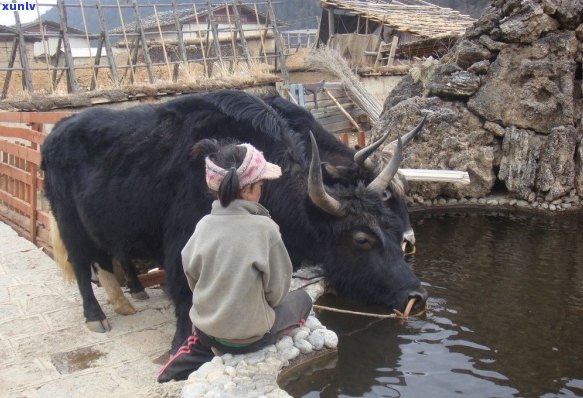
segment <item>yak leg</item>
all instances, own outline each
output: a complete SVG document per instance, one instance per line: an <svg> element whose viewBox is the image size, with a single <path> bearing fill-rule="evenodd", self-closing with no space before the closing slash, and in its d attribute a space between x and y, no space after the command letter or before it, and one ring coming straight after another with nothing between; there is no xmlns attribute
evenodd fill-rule
<svg viewBox="0 0 583 398"><path fill-rule="evenodd" d="M177 318L175 335L172 341L171 351L172 355L192 333L192 323L190 319L189 313L192 303L192 292L189 287L182 266L180 255L170 261L164 261L167 265L165 269L167 292L173 301L175 308L175 314Z"/></svg>
<svg viewBox="0 0 583 398"><path fill-rule="evenodd" d="M127 286L129 287L132 298L139 300L144 300L149 298L149 297L138 277L135 267L133 263L130 259L126 258L119 259L120 260L127 282Z"/></svg>
<svg viewBox="0 0 583 398"><path fill-rule="evenodd" d="M102 333L112 330L94 294L91 283L91 265L96 259L97 249L86 233L78 218L74 215L69 214L63 211L58 214L62 216L57 219L61 237L68 250L68 256L74 272L83 303L83 312L86 319L87 326L91 331Z"/></svg>
<svg viewBox="0 0 583 398"><path fill-rule="evenodd" d="M113 273L113 266L111 256L110 256L101 252L98 261L99 265L97 266L98 272L97 272L101 286L105 289L108 300L112 305L116 313L123 315L128 315L135 314L136 311L132 304L126 298L117 279Z"/></svg>

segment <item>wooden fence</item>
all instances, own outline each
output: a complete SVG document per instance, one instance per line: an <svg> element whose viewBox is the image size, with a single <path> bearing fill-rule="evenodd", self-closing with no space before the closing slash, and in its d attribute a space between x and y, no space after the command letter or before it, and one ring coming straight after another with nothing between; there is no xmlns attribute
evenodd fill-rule
<svg viewBox="0 0 583 398"><path fill-rule="evenodd" d="M20 23L18 12L14 11L15 25L0 33L0 40L12 45L5 48L6 54L0 54L0 75L4 81L0 98L5 99L9 94L11 86L22 82L22 91L60 93L65 89L69 93L129 85L139 82L152 84L162 81L197 80L200 69L205 76L212 77L213 65L218 65L222 71L234 72L238 63L246 63L249 70L266 64L280 70L285 82L288 78L285 63L285 50L272 0L181 0L168 0L167 4L146 4L137 0L117 0L115 4L102 4L100 0L91 1L75 0L57 0L56 4L59 14L58 21L45 21L39 12L40 27ZM82 16L83 29L68 27L67 19L73 14ZM33 43L44 47L41 54L33 56ZM76 62L75 50L83 54L84 62ZM36 0L36 8L55 5ZM89 24L99 20L99 27L93 28ZM267 45L270 39L273 45Z"/></svg>
<svg viewBox="0 0 583 398"><path fill-rule="evenodd" d="M0 220L10 225L22 236L30 240L36 245L44 248L49 254L52 252L49 237L49 226L48 207L44 199L43 190L43 176L39 169L41 158L39 149L47 134L46 128L69 114L64 112L54 112L50 113L36 112L27 113L21 112L0 112Z"/></svg>

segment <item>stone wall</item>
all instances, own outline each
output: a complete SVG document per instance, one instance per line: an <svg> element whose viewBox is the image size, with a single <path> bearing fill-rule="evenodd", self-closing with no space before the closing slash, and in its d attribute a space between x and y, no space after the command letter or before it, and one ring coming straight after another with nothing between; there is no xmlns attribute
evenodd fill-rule
<svg viewBox="0 0 583 398"><path fill-rule="evenodd" d="M427 198L446 197L455 198L488 196L494 189L505 188L512 197L530 201L552 201L567 195L583 195L583 129L582 125L583 1L576 0L492 0L480 19L439 62L430 60L412 70L391 93L386 100L380 122L373 132L373 139L388 129L403 132L412 128L425 113L429 113L427 124L416 140L405 151L403 167L454 169L468 171L472 181L470 186L457 186L450 184L411 183L413 192Z"/></svg>

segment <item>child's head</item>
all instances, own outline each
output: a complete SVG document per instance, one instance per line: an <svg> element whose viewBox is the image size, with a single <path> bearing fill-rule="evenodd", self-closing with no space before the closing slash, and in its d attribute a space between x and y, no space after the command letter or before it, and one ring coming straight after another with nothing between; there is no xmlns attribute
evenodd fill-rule
<svg viewBox="0 0 583 398"><path fill-rule="evenodd" d="M281 175L281 169L277 165L267 162L261 152L249 144L236 145L230 144L221 147L216 144L215 150L205 158L207 184L212 191L216 192L221 205L226 208L233 200L238 198L258 202L261 195L261 190L264 180L278 179Z"/></svg>

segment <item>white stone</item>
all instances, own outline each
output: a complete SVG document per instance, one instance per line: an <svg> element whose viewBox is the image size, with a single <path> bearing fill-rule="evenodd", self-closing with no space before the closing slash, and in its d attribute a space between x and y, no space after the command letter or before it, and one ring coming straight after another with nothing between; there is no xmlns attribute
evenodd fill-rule
<svg viewBox="0 0 583 398"><path fill-rule="evenodd" d="M211 373L217 372L223 373L224 368L222 364L219 365L219 364L211 362L207 362L202 365L198 370L193 373L197 378L205 378Z"/></svg>
<svg viewBox="0 0 583 398"><path fill-rule="evenodd" d="M298 330L293 337L293 341L296 342L300 340L304 340L308 337L310 333L310 329L306 328L307 327L303 327Z"/></svg>
<svg viewBox="0 0 583 398"><path fill-rule="evenodd" d="M313 330L319 329L323 327L321 323L316 317L310 316L306 321L304 325L306 327L310 329L310 331L315 331Z"/></svg>
<svg viewBox="0 0 583 398"><path fill-rule="evenodd" d="M318 329L313 332L308 338L308 342L312 345L314 350L321 350L323 347L325 343L325 329Z"/></svg>
<svg viewBox="0 0 583 398"><path fill-rule="evenodd" d="M182 398L198 398L204 395L211 387L208 383L191 380L187 380L184 385L182 392Z"/></svg>
<svg viewBox="0 0 583 398"><path fill-rule="evenodd" d="M312 346L308 341L304 339L301 339L295 342L295 347L297 347L303 355L311 352L313 351L313 347Z"/></svg>
<svg viewBox="0 0 583 398"><path fill-rule="evenodd" d="M265 360L266 355L265 351L256 351L258 352L254 352L247 354L245 360L247 364L256 364Z"/></svg>
<svg viewBox="0 0 583 398"><path fill-rule="evenodd" d="M326 347L331 349L335 349L337 347L338 343L338 337L333 331L327 330L326 330L324 334L325 344Z"/></svg>
<svg viewBox="0 0 583 398"><path fill-rule="evenodd" d="M276 344L276 347L279 353L290 348L293 347L293 339L289 336L285 336L279 340Z"/></svg>
<svg viewBox="0 0 583 398"><path fill-rule="evenodd" d="M286 360L290 360L293 359L298 356L300 352L298 348L294 347L290 347L292 348L285 349L285 350L281 352L281 356Z"/></svg>

